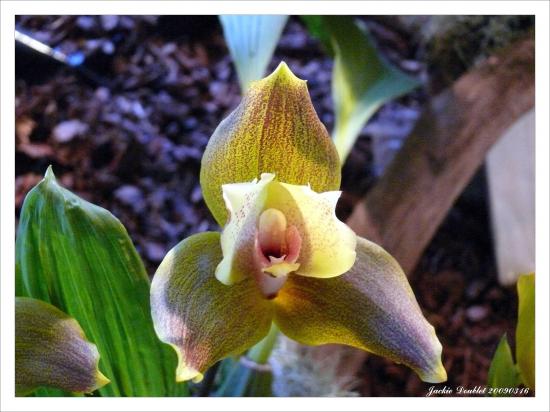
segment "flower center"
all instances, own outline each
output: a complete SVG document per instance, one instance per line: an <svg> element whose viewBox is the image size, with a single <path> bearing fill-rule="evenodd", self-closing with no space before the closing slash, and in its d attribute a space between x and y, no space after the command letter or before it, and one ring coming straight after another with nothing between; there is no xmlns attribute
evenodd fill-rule
<svg viewBox="0 0 550 412"><path fill-rule="evenodd" d="M274 297L283 284L288 274L298 269L300 264L296 262L299 256L302 240L300 235L296 227L292 225L288 226L285 215L279 210L271 208L266 210L260 215L258 225L255 242L255 254L262 273L258 277L258 282L265 295L269 297Z"/></svg>

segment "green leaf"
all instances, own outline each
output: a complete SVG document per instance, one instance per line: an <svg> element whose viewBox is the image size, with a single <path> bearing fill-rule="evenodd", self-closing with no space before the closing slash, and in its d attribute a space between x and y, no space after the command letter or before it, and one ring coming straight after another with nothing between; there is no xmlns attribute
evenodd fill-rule
<svg viewBox="0 0 550 412"><path fill-rule="evenodd" d="M335 57L332 81L332 91L335 109L335 128L333 132L333 138L342 162L343 163L351 150L363 126L378 109L383 104L410 91L419 85L418 81L402 72L391 65L381 57L373 45L366 28L359 26L352 16L323 16L323 22L331 36Z"/></svg>
<svg viewBox="0 0 550 412"><path fill-rule="evenodd" d="M149 294L150 283L142 263L124 227L111 213L82 199L58 185L50 167L44 179L28 193L22 209L16 244L16 257L17 295L32 297L46 301L61 309L79 322L89 339L96 344L100 354L100 369L112 380L111 384L99 389L99 394L106 396L164 396L185 395L188 388L174 383L174 367L177 361L174 352L156 338L150 313Z"/></svg>
<svg viewBox="0 0 550 412"><path fill-rule="evenodd" d="M535 273L527 275L521 275L518 280L517 287L519 300L518 317L518 321L516 331L516 359L518 368L524 384L531 389L535 390Z"/></svg>
<svg viewBox="0 0 550 412"><path fill-rule="evenodd" d="M338 153L325 128L318 118L311 101L305 81L299 79L293 74L285 63L281 63L271 75L259 81L253 83L237 108L225 119L219 125L210 139L202 158L200 180L205 201L218 223L222 226L227 222L227 211L222 195L222 185L232 183L248 182L260 177L262 173L274 173L279 181L297 185L310 185L315 192L322 192L339 189L341 174Z"/></svg>
<svg viewBox="0 0 550 412"><path fill-rule="evenodd" d="M84 396L75 392L69 392L58 389L49 388L45 387L40 387L31 394L28 396L37 397L75 397Z"/></svg>
<svg viewBox="0 0 550 412"><path fill-rule="evenodd" d="M72 392L89 393L110 382L98 369L99 355L96 346L86 340L83 330L76 321L52 305L33 298L17 297L15 301L15 377L16 395L21 396L29 394L39 387L44 386L57 388Z"/></svg>
<svg viewBox="0 0 550 412"><path fill-rule="evenodd" d="M236 67L242 92L249 88L251 82L258 80L264 76L280 36L288 18L286 15L221 15L219 17L223 28L224 34L227 44Z"/></svg>
<svg viewBox="0 0 550 412"><path fill-rule="evenodd" d="M308 15L304 16L300 16L301 19L305 24L311 36L319 40L325 52L331 56L334 56L334 51L332 46L332 42L330 34L327 29L325 24L323 22L323 16L317 15Z"/></svg>
<svg viewBox="0 0 550 412"><path fill-rule="evenodd" d="M501 339L491 362L488 375L488 385L493 388L513 388L519 385L521 381L519 375L517 368L513 360L512 353L505 333ZM498 392L493 392L493 396L498 396Z"/></svg>

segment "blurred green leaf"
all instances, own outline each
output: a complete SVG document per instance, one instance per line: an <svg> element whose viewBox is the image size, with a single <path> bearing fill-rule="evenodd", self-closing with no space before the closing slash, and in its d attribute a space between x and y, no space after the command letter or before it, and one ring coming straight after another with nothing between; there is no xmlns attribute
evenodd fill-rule
<svg viewBox="0 0 550 412"><path fill-rule="evenodd" d="M513 388L517 386L521 383L520 377L512 356L512 352L505 334L501 339L493 357L488 374L488 385L493 388ZM494 392L494 396L498 396L498 394ZM502 396L509 396L507 393Z"/></svg>
<svg viewBox="0 0 550 412"><path fill-rule="evenodd" d="M76 393L72 392L69 392L58 389L44 387L40 387L31 394L28 396L37 397L73 397L84 396L81 394Z"/></svg>
<svg viewBox="0 0 550 412"><path fill-rule="evenodd" d="M263 78L283 29L289 16L283 15L223 15L219 16L223 29L225 38L236 68L242 92L247 90L251 82Z"/></svg>
<svg viewBox="0 0 550 412"><path fill-rule="evenodd" d="M517 287L519 300L518 317L518 321L516 331L516 355L517 365L524 384L531 389L535 390L535 274L520 275L517 283Z"/></svg>
<svg viewBox="0 0 550 412"><path fill-rule="evenodd" d="M17 396L24 396L43 386L53 387L75 392L88 393L110 382L98 369L99 354L95 345L87 341L81 327L75 320L52 305L36 299L21 297L16 297L15 302L15 384Z"/></svg>
<svg viewBox="0 0 550 412"><path fill-rule="evenodd" d="M332 44L335 55L332 83L332 91L335 109L335 128L333 132L333 138L343 164L364 125L381 105L397 97L407 93L419 85L417 80L405 74L391 65L380 56L373 44L365 27L359 25L352 16L323 16L322 20L332 39Z"/></svg>
<svg viewBox="0 0 550 412"><path fill-rule="evenodd" d="M319 40L325 52L330 56L334 56L334 51L332 46L332 42L330 34L323 23L323 16L317 15L307 15L303 16L300 16L301 19L305 24L311 36Z"/></svg>
<svg viewBox="0 0 550 412"><path fill-rule="evenodd" d="M111 213L82 199L58 185L50 167L44 179L28 193L22 209L16 244L16 295L27 296L47 301L73 317L80 323L88 338L96 344L100 354L100 370L111 379L111 384L99 389L99 394L106 396L174 396L187 394L187 386L175 383L174 368L177 363L176 355L170 347L161 343L156 336L150 314L149 291L150 283L142 263L124 227Z"/></svg>

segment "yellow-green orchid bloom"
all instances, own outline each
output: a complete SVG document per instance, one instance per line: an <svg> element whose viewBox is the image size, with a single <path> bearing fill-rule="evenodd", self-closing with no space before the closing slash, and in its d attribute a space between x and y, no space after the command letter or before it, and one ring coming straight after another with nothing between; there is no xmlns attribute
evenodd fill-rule
<svg viewBox="0 0 550 412"><path fill-rule="evenodd" d="M441 346L432 327L424 318L406 278L398 263L379 246L354 234L352 230L336 218L335 209L339 196L340 166L336 150L313 108L304 81L298 80L283 62L272 75L253 84L238 107L219 126L210 140L202 161L201 182L205 199L216 220L224 226L221 234L213 232L197 234L182 241L168 253L155 274L151 290L152 315L159 338L172 345L178 354L177 380L200 380L207 369L220 359L243 352L266 336L273 322L286 335L304 344L315 345L334 343L349 345L384 356L413 368L423 381L440 382L447 380L441 361Z"/></svg>

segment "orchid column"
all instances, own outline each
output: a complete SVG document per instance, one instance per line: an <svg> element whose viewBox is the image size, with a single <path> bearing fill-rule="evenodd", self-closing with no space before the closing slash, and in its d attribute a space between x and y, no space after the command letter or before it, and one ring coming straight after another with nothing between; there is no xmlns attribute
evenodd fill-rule
<svg viewBox="0 0 550 412"><path fill-rule="evenodd" d="M217 128L210 140L202 159L201 184L206 203L222 228L222 233L209 232L194 235L182 241L167 254L154 277L151 292L152 314L159 339L172 345L178 354L177 380L200 380L207 369L220 359L243 352L267 335L273 322L285 334L301 343L312 345L335 343L349 345L387 357L412 368L422 380L435 383L447 380L441 361L441 346L432 327L424 318L406 278L398 263L379 246L354 234L335 214L341 176L338 154L325 128L319 120L311 103L305 82L295 77L285 64L281 63L274 73L252 85L240 104Z"/></svg>

